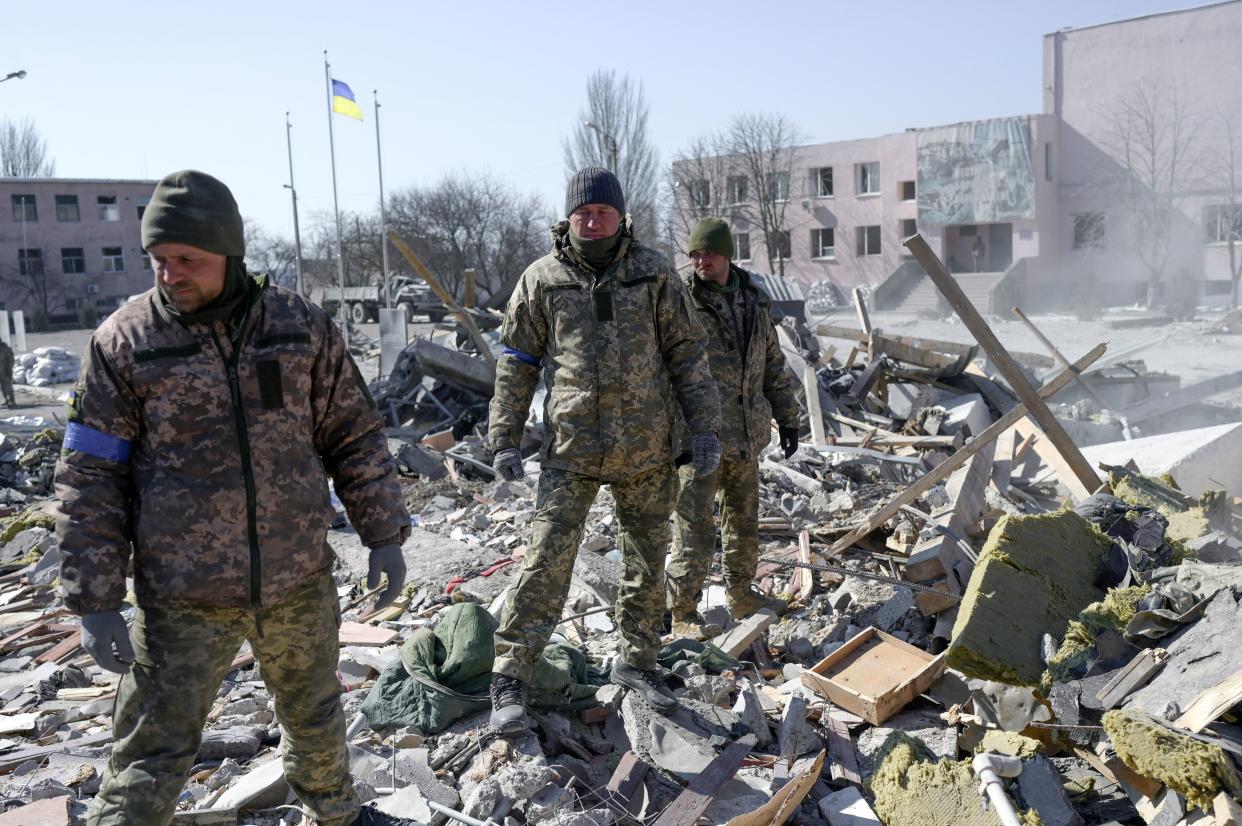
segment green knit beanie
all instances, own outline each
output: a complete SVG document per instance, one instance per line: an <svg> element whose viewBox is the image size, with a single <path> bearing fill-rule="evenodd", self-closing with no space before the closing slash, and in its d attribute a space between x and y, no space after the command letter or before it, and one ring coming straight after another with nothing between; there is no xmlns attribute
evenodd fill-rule
<svg viewBox="0 0 1242 826"><path fill-rule="evenodd" d="M144 250L160 244L178 243L189 245L215 254L242 257L245 249L242 218L230 190L220 181L205 173L193 170L184 170L169 174L158 183L143 214L141 229L141 239Z"/></svg>
<svg viewBox="0 0 1242 826"><path fill-rule="evenodd" d="M729 226L724 220L714 217L708 217L703 219L694 227L689 236L688 243L688 251L705 250L717 253L731 260L735 251Z"/></svg>

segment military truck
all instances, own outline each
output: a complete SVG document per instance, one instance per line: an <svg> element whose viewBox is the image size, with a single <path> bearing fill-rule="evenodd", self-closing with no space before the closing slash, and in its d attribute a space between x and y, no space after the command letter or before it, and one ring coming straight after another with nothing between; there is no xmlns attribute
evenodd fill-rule
<svg viewBox="0 0 1242 826"><path fill-rule="evenodd" d="M408 321L419 315L426 316L431 322L439 322L445 317L447 309L424 282L401 276L396 276L390 279L393 292L393 306L404 310ZM365 286L361 287L346 287L343 292L347 315L350 321L357 324L378 320L378 310L386 306L383 286ZM341 288L333 286L316 288L312 293L312 301L333 315L337 314L341 297Z"/></svg>

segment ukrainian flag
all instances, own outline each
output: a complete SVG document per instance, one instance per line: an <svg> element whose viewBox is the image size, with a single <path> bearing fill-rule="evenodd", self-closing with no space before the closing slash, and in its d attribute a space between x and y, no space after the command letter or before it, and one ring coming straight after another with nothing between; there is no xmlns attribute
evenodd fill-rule
<svg viewBox="0 0 1242 826"><path fill-rule="evenodd" d="M332 111L363 121L363 114L356 102L351 89L347 84L332 78Z"/></svg>

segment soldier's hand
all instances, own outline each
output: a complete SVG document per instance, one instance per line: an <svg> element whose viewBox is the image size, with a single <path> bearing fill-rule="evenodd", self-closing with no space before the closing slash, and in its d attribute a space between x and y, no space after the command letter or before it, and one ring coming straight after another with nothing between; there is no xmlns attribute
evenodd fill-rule
<svg viewBox="0 0 1242 826"><path fill-rule="evenodd" d="M788 459L797 451L799 444L799 428L795 427L778 427L780 446L784 454L784 458Z"/></svg>
<svg viewBox="0 0 1242 826"><path fill-rule="evenodd" d="M405 581L406 569L400 545L391 544L370 549L367 587L369 591L379 587L382 573L387 575L387 586L379 596L375 608L381 608L393 602L400 593Z"/></svg>
<svg viewBox="0 0 1242 826"><path fill-rule="evenodd" d="M492 466L501 478L507 481L514 481L524 477L524 468L519 449L515 448L505 448L495 453Z"/></svg>
<svg viewBox="0 0 1242 826"><path fill-rule="evenodd" d="M691 439L692 461L695 472L696 478L702 478L710 475L716 471L719 465L721 457L721 447L717 434L713 432L703 432L694 434Z"/></svg>
<svg viewBox="0 0 1242 826"><path fill-rule="evenodd" d="M114 673L123 674L129 671L134 659L134 654L126 622L119 609L85 614L81 620L81 645L101 668Z"/></svg>

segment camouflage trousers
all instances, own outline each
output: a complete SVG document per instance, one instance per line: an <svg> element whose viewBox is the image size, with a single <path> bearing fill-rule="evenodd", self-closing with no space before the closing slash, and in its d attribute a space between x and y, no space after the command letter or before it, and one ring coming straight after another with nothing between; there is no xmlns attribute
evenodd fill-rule
<svg viewBox="0 0 1242 826"><path fill-rule="evenodd" d="M6 404L11 405L15 405L14 387L12 377L12 367L7 370L0 368L0 392Z"/></svg>
<svg viewBox="0 0 1242 826"><path fill-rule="evenodd" d="M588 512L601 483L598 479L549 468L540 474L531 541L517 583L511 588L495 638L496 659L492 671L527 681L562 613ZM610 484L619 524L622 576L614 613L621 637L620 654L627 663L644 670L654 668L659 647L663 607L663 569L669 541L669 517L673 503L675 476L671 466L664 465L627 480Z"/></svg>
<svg viewBox="0 0 1242 826"><path fill-rule="evenodd" d="M722 566L727 589L748 589L755 574L758 557L758 515L759 499L758 466L756 461L723 458L716 472L702 479L695 478L692 465L683 465L679 471L680 488L673 520L674 530L673 543L666 575L668 586L668 605L675 620L693 614L700 599L702 586L709 573L715 545L714 507L718 493L721 505Z"/></svg>
<svg viewBox="0 0 1242 826"><path fill-rule="evenodd" d="M114 713L114 745L98 794L88 810L88 826L160 826L171 822L178 799L201 743L202 727L242 641L248 639L260 665L262 677L275 700L276 717L281 730L284 774L291 788L321 826L344 826L355 819L361 807L350 776L338 668L340 611L332 578L325 574L293 591L282 603L257 610L195 607L141 608L131 631L136 661L120 683Z"/></svg>

